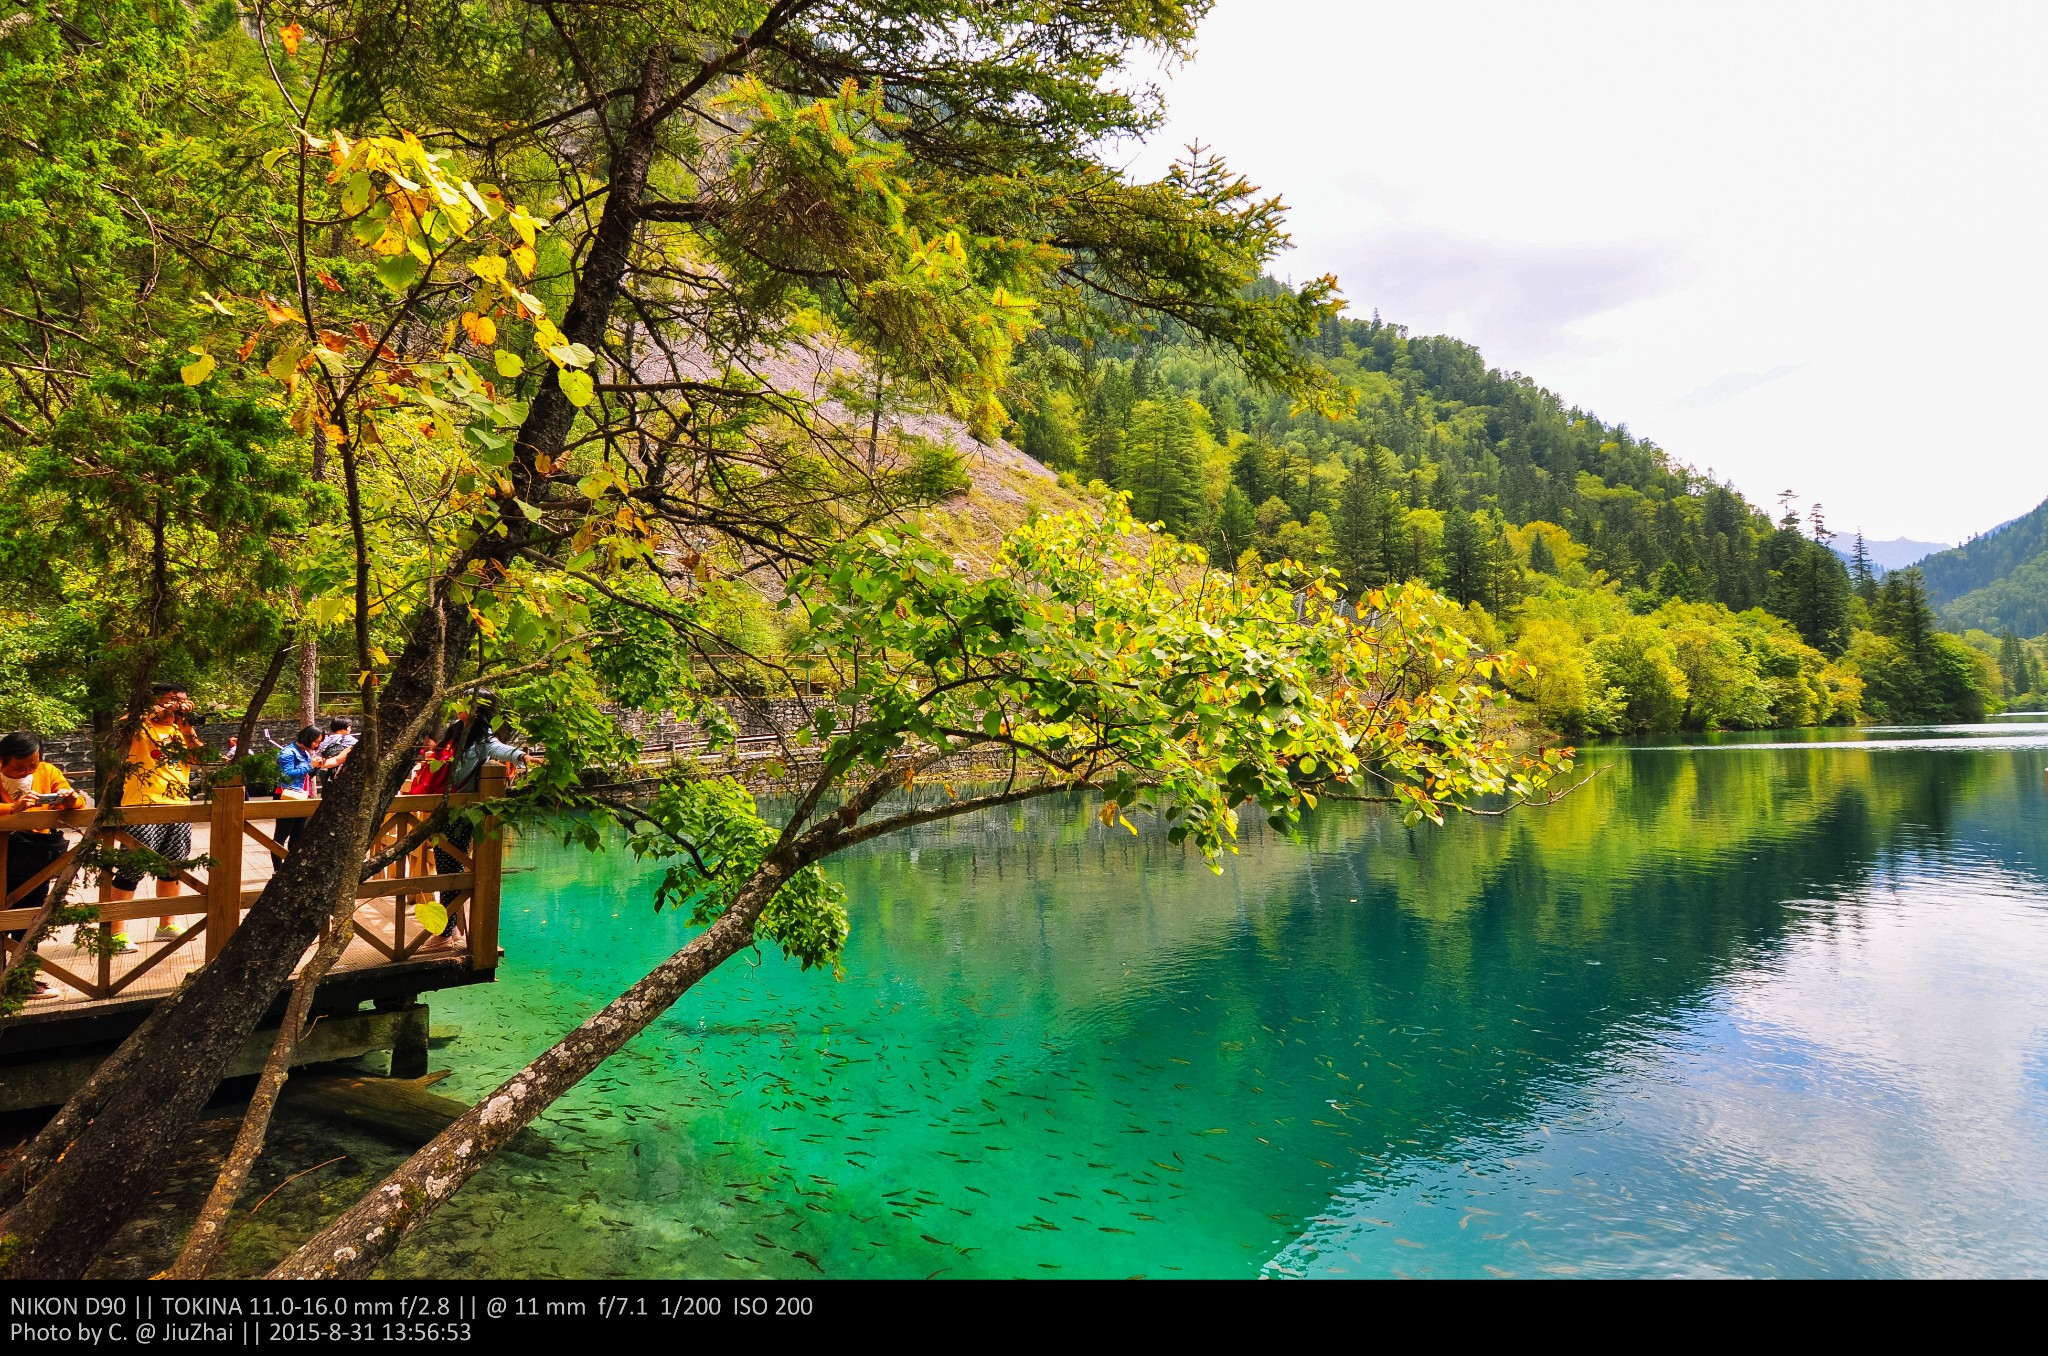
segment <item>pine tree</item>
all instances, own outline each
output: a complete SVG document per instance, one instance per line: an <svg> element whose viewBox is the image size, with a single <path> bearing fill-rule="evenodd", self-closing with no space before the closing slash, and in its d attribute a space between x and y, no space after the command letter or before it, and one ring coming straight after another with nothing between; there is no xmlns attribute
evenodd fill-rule
<svg viewBox="0 0 2048 1356"><path fill-rule="evenodd" d="M1683 599L1686 594L1686 578L1683 570L1675 561L1667 560L1660 566L1650 589L1662 600Z"/></svg>
<svg viewBox="0 0 2048 1356"><path fill-rule="evenodd" d="M1186 540L1201 541L1206 533L1207 503L1203 494L1197 430L1187 399L1169 391L1157 400L1141 402L1133 412L1132 423L1117 470L1116 485L1130 492L1132 512L1140 521L1163 523L1167 531Z"/></svg>
<svg viewBox="0 0 2048 1356"><path fill-rule="evenodd" d="M1219 508L1215 532L1216 542L1215 558L1219 561L1233 561L1254 544L1257 528L1252 504L1241 487L1233 483L1226 490Z"/></svg>
<svg viewBox="0 0 2048 1356"><path fill-rule="evenodd" d="M1863 533L1859 529L1855 537L1850 557L1850 573L1855 593L1868 605L1874 605L1877 598L1877 581L1871 566Z"/></svg>
<svg viewBox="0 0 2048 1356"><path fill-rule="evenodd" d="M1927 598L1924 579L1919 569L1911 567L1889 573L1881 587L1872 618L1874 631L1895 640L1914 663L1925 663L1929 656L1938 620Z"/></svg>
<svg viewBox="0 0 2048 1356"><path fill-rule="evenodd" d="M1540 531L1534 531L1531 536L1528 558L1528 568L1533 572L1543 574L1555 574L1558 567L1556 559L1545 534Z"/></svg>
<svg viewBox="0 0 2048 1356"><path fill-rule="evenodd" d="M1273 466L1274 450L1260 440L1254 440L1243 444L1232 463L1232 479L1252 505L1262 504L1278 492L1278 477Z"/></svg>
<svg viewBox="0 0 2048 1356"><path fill-rule="evenodd" d="M1369 453L1353 461L1340 492L1335 523L1338 567L1347 586L1356 593L1378 587L1386 581L1384 519L1373 459Z"/></svg>
<svg viewBox="0 0 2048 1356"><path fill-rule="evenodd" d="M1497 615L1503 615L1517 605L1526 592L1527 583L1521 562L1506 535L1504 521L1496 514L1489 514L1483 519L1484 537L1482 552L1484 563L1485 585L1484 595L1487 607Z"/></svg>
<svg viewBox="0 0 2048 1356"><path fill-rule="evenodd" d="M1484 542L1481 531L1470 513L1451 506L1443 511L1444 525L1442 552L1446 589L1459 603L1471 603L1480 596L1485 570Z"/></svg>
<svg viewBox="0 0 2048 1356"><path fill-rule="evenodd" d="M1999 669L2009 693L2016 694L2027 690L2026 657L2022 643L2011 629L2007 628L2000 637Z"/></svg>

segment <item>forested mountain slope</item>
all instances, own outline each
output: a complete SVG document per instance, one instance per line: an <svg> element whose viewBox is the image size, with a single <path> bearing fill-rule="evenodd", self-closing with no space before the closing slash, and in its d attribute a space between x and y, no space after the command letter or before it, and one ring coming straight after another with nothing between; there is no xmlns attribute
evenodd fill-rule
<svg viewBox="0 0 2048 1356"><path fill-rule="evenodd" d="M2048 501L2028 513L1954 549L1927 558L1920 567L1927 580L1929 595L1951 625L1994 632L2009 630L2026 637L2048 632Z"/></svg>
<svg viewBox="0 0 2048 1356"><path fill-rule="evenodd" d="M1345 394L1322 413L1255 390L1233 367L1202 349L1157 334L1134 344L1041 347L1012 395L1013 439L1046 465L1129 492L1135 511L1237 565L1287 558L1338 568L1352 591L1421 578L1469 609L1472 628L1540 659L1544 675L1531 694L1553 725L1579 730L1798 725L1868 714L1885 718L1969 717L1998 696L1997 664L1955 637L1940 637L1920 586L1901 581L1884 607L1873 571L1838 559L1820 510L1781 502L1774 517L1617 423L1608 423L1521 375L1489 368L1477 348L1451 337L1419 337L1379 318L1326 320L1311 346Z"/></svg>
<svg viewBox="0 0 2048 1356"><path fill-rule="evenodd" d="M1071 386L1053 390L1019 421L1023 448L1048 464L1131 490L1140 509L1234 557L1293 521L1316 537L1358 585L1438 572L1451 552L1446 583L1461 597L1487 599L1498 586L1483 558L1500 526L1544 522L1564 528L1584 551L1584 564L1623 585L1742 608L1763 604L1790 557L1803 555L1804 531L1786 532L1730 487L1709 481L1650 442L1567 403L1525 376L1489 369L1476 347L1448 337L1410 337L1402 327L1376 320L1326 322L1317 345L1325 365L1358 396L1336 419L1290 408L1289 401L1252 392L1230 366L1185 346L1158 342L1113 357L1080 356ZM1484 516L1480 541L1470 542L1446 513Z"/></svg>

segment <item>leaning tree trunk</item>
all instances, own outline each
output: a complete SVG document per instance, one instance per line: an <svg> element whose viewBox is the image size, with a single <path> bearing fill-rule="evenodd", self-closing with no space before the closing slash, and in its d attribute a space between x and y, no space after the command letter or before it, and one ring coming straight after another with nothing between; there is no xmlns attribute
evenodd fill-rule
<svg viewBox="0 0 2048 1356"><path fill-rule="evenodd" d="M548 1106L654 1022L703 977L753 942L753 924L764 906L795 871L789 856L771 856L734 902L714 924L456 1120L335 1221L272 1271L269 1279L356 1279L366 1277L410 1234Z"/></svg>
<svg viewBox="0 0 2048 1356"><path fill-rule="evenodd" d="M236 1052L269 1011L325 919L355 894L369 841L405 770L399 742L410 743L433 712L473 631L467 608L450 605L443 585L416 617L364 738L295 840L291 851L223 952L153 1013L120 1052L146 1041L146 1055L122 1059L110 1078L92 1080L95 1108L61 1112L0 1183L0 1276L56 1279L78 1277L152 1191ZM625 278L666 87L666 55L659 47L645 65L630 127L615 161L605 209L562 327L569 340L599 348ZM538 456L559 457L576 413L552 379L536 395L517 441L513 476L519 497L532 498ZM524 514L507 512L504 537L482 537L477 558L508 560L528 539ZM387 761L383 739L401 756Z"/></svg>
<svg viewBox="0 0 2048 1356"><path fill-rule="evenodd" d="M177 1258L163 1275L166 1280L202 1280L211 1269L228 1238L227 1228L233 1208L265 1144L270 1120L289 1075L293 1057L310 1028L308 1017L317 986L344 952L354 933L353 915L335 917L331 931L295 978L283 1019L230 1153Z"/></svg>

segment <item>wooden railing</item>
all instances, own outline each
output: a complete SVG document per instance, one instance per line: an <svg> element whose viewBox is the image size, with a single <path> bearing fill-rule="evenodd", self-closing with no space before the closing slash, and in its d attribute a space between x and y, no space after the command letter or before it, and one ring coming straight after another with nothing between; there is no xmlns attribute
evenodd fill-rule
<svg viewBox="0 0 2048 1356"><path fill-rule="evenodd" d="M275 856L288 857L291 850L259 825L310 817L320 805L317 800L247 799L243 786L214 787L211 801L120 808L119 823L102 827L112 845L136 851L144 846L128 831L138 825L172 823L209 826L204 878L182 869L175 874L190 894L108 900L104 874L95 901L85 881L72 890L71 902L98 908L97 974L83 977L43 957L41 969L92 999L114 998L201 937L207 962L220 954L264 885L243 880L246 841ZM466 932L466 961L473 970L490 971L497 967L504 841L499 821L487 815L466 850L438 835L362 882L357 889L356 936L391 964L414 959L437 938L410 916L415 900L447 893L450 925ZM369 850L372 856L388 850L440 808L492 801L504 794L505 768L489 763L482 770L479 792L395 797ZM111 937L119 923L168 915L204 914L203 918L123 974L113 974ZM0 881L4 881L8 844L13 834L55 828L85 829L94 821L95 810L34 810L0 817ZM40 910L16 906L37 886L53 878L80 850L75 842L55 861L0 900L0 932L27 928ZM435 865L436 848L462 869L443 873ZM0 939L10 960L18 943Z"/></svg>

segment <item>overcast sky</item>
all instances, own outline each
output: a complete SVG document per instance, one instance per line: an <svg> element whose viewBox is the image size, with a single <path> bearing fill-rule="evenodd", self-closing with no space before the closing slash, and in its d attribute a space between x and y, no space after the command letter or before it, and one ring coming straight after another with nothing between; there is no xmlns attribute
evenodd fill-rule
<svg viewBox="0 0 2048 1356"><path fill-rule="evenodd" d="M2040 377L2048 358L2048 247L2043 228L2048 5L1644 4L1221 0L1201 30L1198 58L1169 79L1170 125L1136 162L1156 168L1169 149L1198 138L1289 204L1295 246L1278 267L1295 278L1335 272L1352 310L1478 343L1492 365L1517 371L1736 485L1760 504L1787 487L1823 503L1836 531L1954 541L2026 511L2048 494Z"/></svg>

